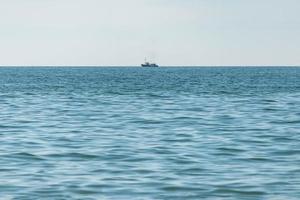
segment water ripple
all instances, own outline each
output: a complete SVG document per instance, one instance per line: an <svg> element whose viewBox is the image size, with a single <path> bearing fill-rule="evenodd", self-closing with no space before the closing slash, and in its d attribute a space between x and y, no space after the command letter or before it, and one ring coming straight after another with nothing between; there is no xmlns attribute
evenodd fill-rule
<svg viewBox="0 0 300 200"><path fill-rule="evenodd" d="M293 200L300 199L300 147L299 115L300 99L300 69L296 68L167 68L151 69L129 68L0 68L0 145L0 199L121 199L206 199L210 200L287 199Z"/></svg>

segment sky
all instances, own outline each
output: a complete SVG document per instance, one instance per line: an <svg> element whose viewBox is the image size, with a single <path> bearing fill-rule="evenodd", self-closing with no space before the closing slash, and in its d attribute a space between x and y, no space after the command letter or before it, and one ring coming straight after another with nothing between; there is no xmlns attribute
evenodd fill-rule
<svg viewBox="0 0 300 200"><path fill-rule="evenodd" d="M66 66L136 66L144 62L145 57L150 61L154 61L161 65L170 66L218 66L222 65L231 66L242 66L257 65L261 66L278 65L300 65L300 0L294 0L139 0L0 0L0 66L50 66L55 65Z"/></svg>

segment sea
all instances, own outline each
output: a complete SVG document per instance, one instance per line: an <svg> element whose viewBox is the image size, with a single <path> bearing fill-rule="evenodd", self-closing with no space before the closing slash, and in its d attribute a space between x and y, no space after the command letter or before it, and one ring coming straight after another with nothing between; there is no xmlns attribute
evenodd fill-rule
<svg viewBox="0 0 300 200"><path fill-rule="evenodd" d="M0 67L0 200L67 200L71 199L86 200L207 200L300 200L300 68L294 67L168 67L152 68L130 67Z"/></svg>

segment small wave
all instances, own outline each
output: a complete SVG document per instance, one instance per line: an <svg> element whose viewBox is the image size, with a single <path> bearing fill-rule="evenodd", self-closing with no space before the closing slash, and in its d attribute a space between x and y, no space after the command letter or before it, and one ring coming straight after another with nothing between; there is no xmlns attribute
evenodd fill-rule
<svg viewBox="0 0 300 200"><path fill-rule="evenodd" d="M276 124L300 124L300 120L288 120L284 121L272 121L269 123Z"/></svg>
<svg viewBox="0 0 300 200"><path fill-rule="evenodd" d="M269 112L273 112L282 111L280 109L274 108L263 108L263 111Z"/></svg>
<svg viewBox="0 0 300 200"><path fill-rule="evenodd" d="M216 149L223 152L227 152L238 153L245 152L245 150L236 148L224 147L220 147Z"/></svg>
<svg viewBox="0 0 300 200"><path fill-rule="evenodd" d="M18 159L27 160L34 160L38 161L41 160L45 160L39 156L29 153L25 152L21 152L19 153L15 153L6 155L6 157L14 158Z"/></svg>
<svg viewBox="0 0 300 200"><path fill-rule="evenodd" d="M182 192L186 192L197 191L202 190L198 187L188 186L177 186L173 185L175 186L169 185L171 186L163 186L162 185L161 190L169 192L177 192L175 191Z"/></svg>
<svg viewBox="0 0 300 200"><path fill-rule="evenodd" d="M57 153L55 154L51 154L43 155L43 157L48 158L58 158L75 159L96 159L100 157L97 155L88 154L78 153Z"/></svg>
<svg viewBox="0 0 300 200"><path fill-rule="evenodd" d="M300 155L300 149L295 150L291 149L292 150L286 150L278 151L277 150L275 154L281 156L289 156L296 155Z"/></svg>
<svg viewBox="0 0 300 200"><path fill-rule="evenodd" d="M237 188L238 189L223 188L219 188L217 189L216 189L212 192L216 194L216 195L227 194L235 194L251 196L259 196L266 195L267 193L263 191L251 191L239 189Z"/></svg>
<svg viewBox="0 0 300 200"><path fill-rule="evenodd" d="M272 103L276 103L277 101L278 100L270 99L263 99L262 102Z"/></svg>
<svg viewBox="0 0 300 200"><path fill-rule="evenodd" d="M247 157L245 158L240 158L237 160L245 161L258 162L256 163L263 162L268 162L272 163L273 162L275 163L277 160L267 157Z"/></svg>
<svg viewBox="0 0 300 200"><path fill-rule="evenodd" d="M149 124L147 125L154 124L161 124L165 122L158 120L152 120L140 119L142 120L137 120L131 121L131 123L138 124Z"/></svg>

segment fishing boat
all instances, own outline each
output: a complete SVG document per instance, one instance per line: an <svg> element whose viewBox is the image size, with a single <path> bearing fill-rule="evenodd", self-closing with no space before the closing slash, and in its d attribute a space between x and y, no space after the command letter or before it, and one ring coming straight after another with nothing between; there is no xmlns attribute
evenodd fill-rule
<svg viewBox="0 0 300 200"><path fill-rule="evenodd" d="M146 61L142 64L140 65L143 67L159 67L156 63L152 63L148 62L145 60Z"/></svg>

